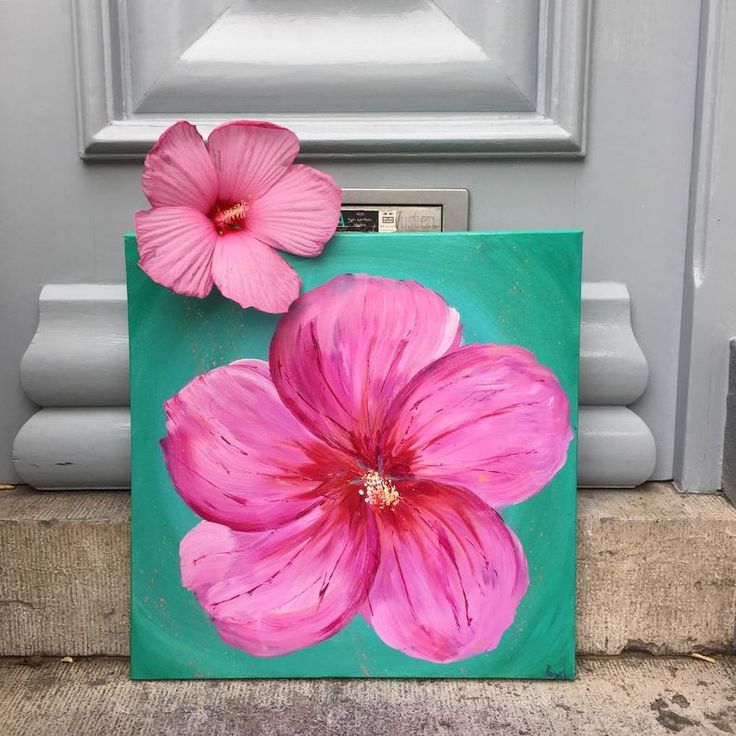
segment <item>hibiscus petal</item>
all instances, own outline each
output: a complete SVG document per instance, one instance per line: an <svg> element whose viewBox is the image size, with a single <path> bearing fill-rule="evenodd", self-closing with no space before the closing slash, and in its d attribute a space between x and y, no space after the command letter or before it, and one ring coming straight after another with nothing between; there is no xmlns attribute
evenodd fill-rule
<svg viewBox="0 0 736 736"><path fill-rule="evenodd" d="M469 488L493 506L520 502L542 489L566 462L568 446L572 438L567 397L552 371L537 362L532 353L519 347L499 345L468 345L442 358L417 375L397 398L389 420L392 426L384 439L384 448L398 466L409 466L412 475Z"/></svg>
<svg viewBox="0 0 736 736"><path fill-rule="evenodd" d="M209 136L207 146L218 175L219 183L219 200L227 204L245 200L250 202L264 194L284 175L299 151L298 137L290 130L270 123L253 121L233 121L215 128Z"/></svg>
<svg viewBox="0 0 736 736"><path fill-rule="evenodd" d="M316 644L332 636L349 623L364 602L377 567L377 538L373 516L349 498L326 502L301 518L272 532L248 533L233 531L222 525L203 522L190 531L182 541L180 551L183 585L193 591L226 642L255 656L278 656Z"/></svg>
<svg viewBox="0 0 736 736"><path fill-rule="evenodd" d="M207 296L212 288L212 262L217 236L212 224L206 216L188 207L170 207L166 206L138 212L134 216L139 255L139 267L155 281L180 294L201 297Z"/></svg>
<svg viewBox="0 0 736 736"><path fill-rule="evenodd" d="M517 606L528 586L527 564L519 542L497 513L467 490L421 481L406 481L399 484L401 499L395 507L381 512L377 523L380 539L380 564L362 614L386 644L411 656L435 662L448 662L466 658L494 649L515 618Z"/></svg>
<svg viewBox="0 0 736 736"><path fill-rule="evenodd" d="M344 274L301 296L277 327L272 340L269 359L273 380L283 401L307 427L330 444L349 452L357 452L368 466L376 468L375 448L390 401L398 390L422 368L459 345L461 333L458 313L447 305L439 295L415 282L395 280L364 275Z"/></svg>
<svg viewBox="0 0 736 736"><path fill-rule="evenodd" d="M253 307L263 312L274 313L286 312L293 301L298 297L301 284L299 277L289 264L271 248L246 231L226 233L219 238L214 255L212 269L214 282L225 296L235 301L244 308Z"/></svg>
<svg viewBox="0 0 736 736"><path fill-rule="evenodd" d="M196 128L188 122L181 121L168 128L161 136L146 157L142 177L143 190L152 206L187 206L206 214L210 211L215 203L218 185L216 172L204 143Z"/></svg>
<svg viewBox="0 0 736 736"><path fill-rule="evenodd" d="M268 245L302 256L314 257L321 253L325 244L335 232L340 214L341 200L341 190L329 176L308 166L295 165L264 194L250 205L247 212L246 225L247 229Z"/></svg>
<svg viewBox="0 0 736 736"><path fill-rule="evenodd" d="M161 444L170 476L179 494L194 511L205 519L248 531L269 529L297 518L318 503L326 495L325 481L337 478L349 465L349 460L336 454L309 434L282 404L271 381L266 362L248 359L217 368L196 378L165 403L166 435Z"/></svg>

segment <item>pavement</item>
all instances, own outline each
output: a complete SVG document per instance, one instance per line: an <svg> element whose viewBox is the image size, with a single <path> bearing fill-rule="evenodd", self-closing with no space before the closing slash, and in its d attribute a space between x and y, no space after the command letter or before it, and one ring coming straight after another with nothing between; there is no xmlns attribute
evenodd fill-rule
<svg viewBox="0 0 736 736"><path fill-rule="evenodd" d="M331 736L335 735L396 736L454 735L461 736L542 736L549 734L594 736L736 734L736 656L719 656L713 660L628 654L614 657L580 657L576 681L400 680L264 680L131 682L127 676L128 661L124 658L84 658L71 661L37 657L0 659L0 735L11 736L174 735Z"/></svg>

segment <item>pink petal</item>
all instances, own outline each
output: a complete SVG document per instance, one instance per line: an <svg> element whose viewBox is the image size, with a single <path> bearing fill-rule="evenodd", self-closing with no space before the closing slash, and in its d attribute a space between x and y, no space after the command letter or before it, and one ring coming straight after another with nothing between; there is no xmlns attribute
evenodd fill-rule
<svg viewBox="0 0 736 736"><path fill-rule="evenodd" d="M181 121L168 128L146 156L142 178L143 189L152 206L187 206L206 214L211 210L215 203L218 185L217 175L204 142L194 126L185 121Z"/></svg>
<svg viewBox="0 0 736 736"><path fill-rule="evenodd" d="M349 623L364 602L377 566L377 538L373 515L362 508L358 500L332 499L301 518L271 532L253 533L236 532L217 524L203 522L190 531L182 541L180 550L183 585L195 593L200 603L213 620L222 638L229 644L253 655L265 657L283 655L318 643L332 636Z"/></svg>
<svg viewBox="0 0 736 736"><path fill-rule="evenodd" d="M341 200L341 190L328 175L307 166L295 165L260 198L250 204L246 218L246 228L268 245L302 256L315 257L322 252L324 245L335 232L340 214Z"/></svg>
<svg viewBox="0 0 736 736"><path fill-rule="evenodd" d="M272 340L269 359L273 380L283 401L312 432L345 451L358 453L367 466L376 468L375 448L389 404L395 393L426 365L458 346L462 334L458 315L439 295L415 282L394 280L365 275L344 274L301 296L277 327Z"/></svg>
<svg viewBox="0 0 736 736"><path fill-rule="evenodd" d="M326 493L325 482L338 477L350 466L350 461L326 447L308 433L281 403L269 376L267 363L256 360L248 360L217 368L196 378L164 404L168 423L162 446L168 470L177 491L188 505L203 518L245 531L270 529L292 520L320 502Z"/></svg>
<svg viewBox="0 0 736 736"><path fill-rule="evenodd" d="M171 289L177 293L201 298L208 295L212 287L212 262L217 236L210 220L198 211L187 207L173 207L165 206L135 213L135 224L139 255L139 265L154 281Z"/></svg>
<svg viewBox="0 0 736 736"><path fill-rule="evenodd" d="M236 121L223 124L212 131L208 139L208 150L218 174L219 184L219 200L227 204L245 200L250 202L264 194L284 175L299 151L299 140L292 131L270 123L253 121Z"/></svg>
<svg viewBox="0 0 736 736"><path fill-rule="evenodd" d="M537 362L532 353L518 347L499 345L469 345L441 358L422 372L398 396L389 421L393 426L384 439L385 450L399 466L408 466L412 475L468 488L493 505L516 503L540 491L566 462L568 446L572 438L567 397L552 371Z"/></svg>
<svg viewBox="0 0 736 736"><path fill-rule="evenodd" d="M273 250L247 231L240 231L226 234L219 238L215 251L212 268L214 281L223 295L239 303L243 308L254 307L262 312L275 313L286 312L291 304L299 295L301 282L295 271Z"/></svg>
<svg viewBox="0 0 736 736"><path fill-rule="evenodd" d="M497 646L502 635L514 620L517 607L528 586L528 573L523 551L517 539L496 512L467 490L420 481L408 481L399 484L401 499L396 507L380 512L378 523L380 535L380 564L362 614L386 644L411 656L435 662L455 661L489 651Z"/></svg>

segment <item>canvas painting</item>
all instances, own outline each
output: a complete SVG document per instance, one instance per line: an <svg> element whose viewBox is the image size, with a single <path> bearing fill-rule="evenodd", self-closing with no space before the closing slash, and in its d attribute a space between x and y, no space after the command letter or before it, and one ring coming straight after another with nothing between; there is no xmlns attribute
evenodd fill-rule
<svg viewBox="0 0 736 736"><path fill-rule="evenodd" d="M574 677L576 440L581 260L580 232L495 233L337 234L316 259L285 256L301 280L301 293L284 315L244 309L215 290L203 300L180 295L160 286L141 270L135 235L126 238L131 365L132 456L133 460L131 673L134 678L409 677L568 678Z"/></svg>

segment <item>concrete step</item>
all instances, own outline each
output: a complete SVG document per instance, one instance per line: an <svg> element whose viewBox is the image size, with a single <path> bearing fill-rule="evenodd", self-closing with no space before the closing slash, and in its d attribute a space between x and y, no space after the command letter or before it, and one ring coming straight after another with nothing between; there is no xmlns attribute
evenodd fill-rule
<svg viewBox="0 0 736 736"><path fill-rule="evenodd" d="M116 734L211 736L238 734L253 736L334 736L344 734L423 736L430 734L473 736L542 736L549 734L600 736L624 735L711 734L720 736L736 732L736 660L729 656L710 663L692 659L630 655L616 658L581 658L576 682L525 681L299 680L129 682L126 659L85 659L69 663L58 660L0 660L0 732L9 736L39 736Z"/></svg>
<svg viewBox="0 0 736 736"><path fill-rule="evenodd" d="M723 497L714 495L680 495L668 484L652 483L635 490L580 491L578 495L578 651L585 654L617 654L628 651L683 654L696 650L719 652L732 651L736 602L736 510ZM0 579L0 655L125 655L128 651L129 579L129 495L125 492L38 492L25 487L0 492L0 558L3 572Z"/></svg>

